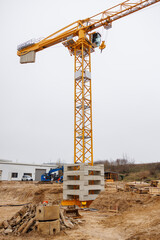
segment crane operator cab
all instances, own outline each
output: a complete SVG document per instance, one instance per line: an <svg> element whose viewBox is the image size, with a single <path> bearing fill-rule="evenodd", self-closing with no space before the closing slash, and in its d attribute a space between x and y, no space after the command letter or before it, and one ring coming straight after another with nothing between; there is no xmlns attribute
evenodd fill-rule
<svg viewBox="0 0 160 240"><path fill-rule="evenodd" d="M91 33L91 38L92 46L95 48L100 46L101 44L101 34L97 32L96 32L92 34Z"/></svg>

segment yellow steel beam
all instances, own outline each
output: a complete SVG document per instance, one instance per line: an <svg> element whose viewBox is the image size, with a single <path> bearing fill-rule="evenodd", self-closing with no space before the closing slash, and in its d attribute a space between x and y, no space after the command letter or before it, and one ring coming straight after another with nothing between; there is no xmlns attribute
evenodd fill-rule
<svg viewBox="0 0 160 240"><path fill-rule="evenodd" d="M71 200L63 200L61 203L62 206L71 206L75 205L81 207L81 208L86 207L88 208L93 201L85 201L87 202L77 200L75 199Z"/></svg>
<svg viewBox="0 0 160 240"><path fill-rule="evenodd" d="M37 52L49 47L73 38L80 35L79 33L81 32L83 36L90 33L96 29L103 26L105 27L110 26L111 23L121 18L131 14L145 8L154 4L160 2L160 0L127 0L106 10L86 19L77 21L59 30L37 43L31 46L25 48L21 50L17 51L17 55L20 56L26 54L31 51L33 51Z"/></svg>

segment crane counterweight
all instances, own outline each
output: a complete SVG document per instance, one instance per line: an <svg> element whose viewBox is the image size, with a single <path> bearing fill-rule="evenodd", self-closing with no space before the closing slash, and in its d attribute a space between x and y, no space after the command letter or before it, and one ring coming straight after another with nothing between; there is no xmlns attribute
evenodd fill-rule
<svg viewBox="0 0 160 240"><path fill-rule="evenodd" d="M36 52L34 51L30 51L32 52L28 52L27 54L20 56L20 62L21 64L28 63L34 63L35 61L36 56Z"/></svg>

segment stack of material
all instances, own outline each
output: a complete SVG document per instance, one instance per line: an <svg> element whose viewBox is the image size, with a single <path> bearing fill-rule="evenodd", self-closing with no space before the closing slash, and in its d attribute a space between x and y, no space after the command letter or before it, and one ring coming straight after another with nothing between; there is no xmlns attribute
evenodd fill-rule
<svg viewBox="0 0 160 240"><path fill-rule="evenodd" d="M146 188L137 188L135 191L136 193L141 194L148 194L149 192L149 188L148 187Z"/></svg>
<svg viewBox="0 0 160 240"><path fill-rule="evenodd" d="M106 182L106 186L104 187L106 187L106 191L110 193L114 193L117 192L117 185L113 182Z"/></svg>
<svg viewBox="0 0 160 240"><path fill-rule="evenodd" d="M49 235L54 235L60 232L60 228L59 213L59 207L58 205L54 205L52 206L38 206L36 212L36 216L37 224L36 222L37 230L38 232Z"/></svg>
<svg viewBox="0 0 160 240"><path fill-rule="evenodd" d="M78 200L83 202L95 200L98 196L100 192L104 190L104 165L102 164L91 166L87 164L82 163L80 164L76 164L64 165L63 186L63 200L72 200L76 197Z"/></svg>
<svg viewBox="0 0 160 240"><path fill-rule="evenodd" d="M141 182L128 182L130 183L126 183L125 186L125 191L128 192L133 192L141 194L147 194L149 190L149 184Z"/></svg>
<svg viewBox="0 0 160 240"><path fill-rule="evenodd" d="M154 195L160 195L160 187L150 187L149 190L149 194Z"/></svg>
<svg viewBox="0 0 160 240"><path fill-rule="evenodd" d="M36 209L36 205L29 205L25 206L13 216L10 220L6 220L1 223L0 224L0 232L5 235L5 234L14 233L15 235L19 235L21 233L26 233L32 230L33 230L35 222L36 222L35 215Z"/></svg>
<svg viewBox="0 0 160 240"><path fill-rule="evenodd" d="M75 217L67 216L64 210L64 213L61 208L60 212L60 216L61 230L65 230L67 228L72 228L76 225L81 224L85 221L83 220L78 219L78 217L82 217L80 215L77 217Z"/></svg>
<svg viewBox="0 0 160 240"><path fill-rule="evenodd" d="M60 230L64 230L67 228L73 228L75 225L83 223L83 221L78 219L74 219L74 217L71 217L64 214L62 209L60 210L58 205L47 206L39 205L40 206L32 205L30 204L25 206L13 216L10 220L6 220L0 223L0 234L7 235L18 235L32 231L37 231L40 233L48 235L54 235L60 232Z"/></svg>
<svg viewBox="0 0 160 240"><path fill-rule="evenodd" d="M55 206L38 206L36 212L36 216L37 224L36 222L37 231L43 234L50 235L54 235L60 232L60 230L64 230L67 228L72 228L76 225L84 222L80 220L70 216L66 214L66 211L63 211L61 208L60 210L58 205L53 205ZM77 213L78 217L80 217L79 213L78 215Z"/></svg>
<svg viewBox="0 0 160 240"><path fill-rule="evenodd" d="M160 189L160 180L152 180L150 186L153 187L159 187Z"/></svg>

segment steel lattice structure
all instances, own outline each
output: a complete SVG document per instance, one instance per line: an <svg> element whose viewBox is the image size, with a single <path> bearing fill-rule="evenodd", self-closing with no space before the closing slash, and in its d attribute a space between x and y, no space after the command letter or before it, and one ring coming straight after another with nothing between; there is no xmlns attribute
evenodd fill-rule
<svg viewBox="0 0 160 240"><path fill-rule="evenodd" d="M75 68L74 99L74 163L81 162L86 162L91 165L93 165L93 150L92 127L92 105L91 82L91 78L89 73L91 73L91 46L85 39L81 39L76 42L74 49L74 53L75 63L74 70Z"/></svg>

